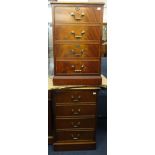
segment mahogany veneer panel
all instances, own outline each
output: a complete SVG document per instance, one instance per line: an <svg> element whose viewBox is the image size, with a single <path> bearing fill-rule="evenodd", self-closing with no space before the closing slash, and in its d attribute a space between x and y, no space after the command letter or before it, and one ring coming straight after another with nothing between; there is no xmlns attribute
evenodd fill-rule
<svg viewBox="0 0 155 155"><path fill-rule="evenodd" d="M86 115L84 116L88 115L86 116L96 115L96 106L95 104L91 104L87 103L88 104L76 105L78 104L74 105L76 104L70 105L68 104L67 106L63 105L56 105L56 106L55 110L57 118L59 116L81 116Z"/></svg>
<svg viewBox="0 0 155 155"><path fill-rule="evenodd" d="M91 141L95 140L95 135L94 131L90 131L84 130L85 131L81 130L74 130L70 131L58 131L56 132L56 136L57 142L65 141L68 142L66 141L70 142L85 141Z"/></svg>
<svg viewBox="0 0 155 155"><path fill-rule="evenodd" d="M101 33L101 26L90 26L86 25L88 26L76 25L56 25L55 28L55 41L63 41L61 40L68 41L77 41L81 40L80 41L84 40L93 41L100 41Z"/></svg>
<svg viewBox="0 0 155 155"><path fill-rule="evenodd" d="M100 61L98 60L89 61L87 60L79 60L75 61L56 61L56 75L82 75L80 74L85 75L99 75L100 71Z"/></svg>
<svg viewBox="0 0 155 155"><path fill-rule="evenodd" d="M66 128L69 129L82 129L80 128L84 129L83 128L87 129L91 128L89 129L94 129L96 125L96 121L95 117L90 117L86 118L88 117L84 118L86 117L82 117L80 118L57 118L56 121L56 126L57 130Z"/></svg>
<svg viewBox="0 0 155 155"><path fill-rule="evenodd" d="M58 6L56 7L55 8L55 22L56 24L69 23L73 23L77 24L82 23L101 23L102 21L102 15L100 10L102 10L102 7L98 6L84 7L79 7L81 6L77 7L72 6L70 7ZM79 21L78 19L79 17ZM76 19L78 20L75 20Z"/></svg>
<svg viewBox="0 0 155 155"><path fill-rule="evenodd" d="M55 98L55 100L57 104L62 103L83 103L83 102L85 103L92 102L96 103L97 96L96 91L88 90L90 91L86 90L88 91L79 91L75 90L77 91L73 90L75 91L65 91L56 93Z"/></svg>
<svg viewBox="0 0 155 155"><path fill-rule="evenodd" d="M65 59L67 58L72 59L91 58L100 58L100 45L98 44L55 44L55 52L56 50L55 55L56 59L61 59L65 58Z"/></svg>

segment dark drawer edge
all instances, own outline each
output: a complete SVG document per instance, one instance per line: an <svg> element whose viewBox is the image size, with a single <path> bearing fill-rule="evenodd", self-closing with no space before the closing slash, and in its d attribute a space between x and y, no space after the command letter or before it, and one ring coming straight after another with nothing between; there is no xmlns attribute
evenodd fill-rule
<svg viewBox="0 0 155 155"><path fill-rule="evenodd" d="M54 137L52 136L48 136L48 143L49 145L54 143Z"/></svg>

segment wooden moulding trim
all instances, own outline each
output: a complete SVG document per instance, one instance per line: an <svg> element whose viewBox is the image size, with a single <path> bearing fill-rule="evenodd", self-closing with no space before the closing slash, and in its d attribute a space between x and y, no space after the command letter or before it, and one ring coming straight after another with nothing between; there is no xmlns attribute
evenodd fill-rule
<svg viewBox="0 0 155 155"><path fill-rule="evenodd" d="M103 2L61 2L53 1L49 1L49 4L77 4L84 5L82 4L93 5L105 5L105 3Z"/></svg>
<svg viewBox="0 0 155 155"><path fill-rule="evenodd" d="M55 26L73 26L77 25L80 26L87 26L87 27L89 26L92 27L90 26L95 27L103 25L102 24L102 22L95 23L91 22L85 22L81 23L73 22L71 23L55 23Z"/></svg>
<svg viewBox="0 0 155 155"><path fill-rule="evenodd" d="M71 79L101 79L101 77L99 76L72 76ZM61 79L69 79L71 77L69 76L54 76L53 79L59 78L58 79L60 78Z"/></svg>
<svg viewBox="0 0 155 155"><path fill-rule="evenodd" d="M57 151L64 151L71 150L69 151L74 150L87 150L96 149L96 142L95 141L93 142L76 142L72 143L74 142L71 143L67 142L63 143L59 142L58 143L54 143L54 150Z"/></svg>
<svg viewBox="0 0 155 155"><path fill-rule="evenodd" d="M78 43L82 44L80 43L87 44L100 44L100 41L98 40L82 40L76 41L78 40L56 40L52 43L57 44L64 44L68 43L73 44Z"/></svg>
<svg viewBox="0 0 155 155"><path fill-rule="evenodd" d="M101 44L97 41L98 42L91 42L83 41L85 42L80 42L80 44L85 45L91 45L94 44L99 45ZM72 45L79 44L78 40L77 42L73 41L75 42L68 42L68 45ZM59 42L54 43L57 44L61 44L66 45L66 42L64 43L57 41Z"/></svg>
<svg viewBox="0 0 155 155"><path fill-rule="evenodd" d="M102 78L99 76L80 76L82 77L78 76L54 76L53 81L53 85L59 86L66 85L83 85L88 86L86 85L92 86L90 85L96 86L100 86L102 83Z"/></svg>

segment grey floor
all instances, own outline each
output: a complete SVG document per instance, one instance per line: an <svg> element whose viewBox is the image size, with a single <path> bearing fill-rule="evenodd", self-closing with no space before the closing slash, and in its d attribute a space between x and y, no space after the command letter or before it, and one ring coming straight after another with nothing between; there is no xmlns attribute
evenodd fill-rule
<svg viewBox="0 0 155 155"><path fill-rule="evenodd" d="M98 99L98 108L97 117L98 115L97 124L97 134L96 136L97 146L96 150L78 151L73 151L55 152L53 150L52 145L49 145L48 148L48 155L107 155L107 121L107 90L105 89L100 91ZM106 58L102 58L102 65L101 70L102 74L106 76L107 78L107 60ZM53 73L53 60L51 57L49 60L49 75L52 75Z"/></svg>

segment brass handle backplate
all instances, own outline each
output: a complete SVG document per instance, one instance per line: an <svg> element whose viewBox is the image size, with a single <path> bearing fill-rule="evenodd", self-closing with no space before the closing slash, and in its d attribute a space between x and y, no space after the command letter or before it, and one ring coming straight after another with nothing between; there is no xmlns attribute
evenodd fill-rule
<svg viewBox="0 0 155 155"><path fill-rule="evenodd" d="M73 31L71 31L71 34L74 35L75 38L77 39L81 39L85 33L84 29L81 33L81 35L75 35L77 34Z"/></svg>
<svg viewBox="0 0 155 155"><path fill-rule="evenodd" d="M72 12L69 14L73 17L75 17L73 18L77 21L83 20L82 19L85 15L82 11L81 15L80 13L76 13Z"/></svg>
<svg viewBox="0 0 155 155"><path fill-rule="evenodd" d="M76 122L72 122L72 126L75 128L78 128L79 127L81 123L80 122L74 123Z"/></svg>
<svg viewBox="0 0 155 155"><path fill-rule="evenodd" d="M72 113L75 115L79 115L81 110L82 109L78 109L76 112L73 108L72 111Z"/></svg>
<svg viewBox="0 0 155 155"><path fill-rule="evenodd" d="M71 65L71 66L74 70L75 73L80 72L82 72L85 67L84 65L81 65L80 69L76 69L76 66L75 65Z"/></svg>
<svg viewBox="0 0 155 155"><path fill-rule="evenodd" d="M77 57L81 57L83 55L84 51L84 49L80 49L82 50L80 52L76 52L73 48L71 51L73 55Z"/></svg>
<svg viewBox="0 0 155 155"><path fill-rule="evenodd" d="M73 96L71 96L72 101L75 102L79 102L81 98L81 96L79 96L76 98Z"/></svg>
<svg viewBox="0 0 155 155"><path fill-rule="evenodd" d="M80 138L80 134L75 134L77 135L72 134L72 139L74 140L78 140Z"/></svg>

